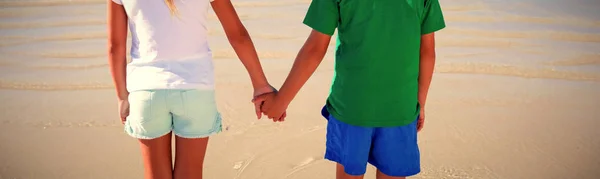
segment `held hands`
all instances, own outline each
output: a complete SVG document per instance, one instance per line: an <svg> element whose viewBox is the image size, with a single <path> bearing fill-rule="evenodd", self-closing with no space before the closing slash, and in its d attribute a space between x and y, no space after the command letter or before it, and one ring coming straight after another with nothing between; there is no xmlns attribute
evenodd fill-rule
<svg viewBox="0 0 600 179"><path fill-rule="evenodd" d="M254 104L255 108L255 112L257 116L257 117L259 120L262 116L261 106L263 101L255 101L257 96L264 95L264 94L273 93L277 92L277 90L273 87L270 85L266 85L268 86L259 87L254 89L254 92L252 101Z"/></svg>
<svg viewBox="0 0 600 179"><path fill-rule="evenodd" d="M252 101L254 103L257 116L260 119L263 113L269 118L276 122L283 122L286 116L286 111L288 104L279 99L277 94L277 90L271 86L269 86L270 90L264 89L255 89L254 98Z"/></svg>
<svg viewBox="0 0 600 179"><path fill-rule="evenodd" d="M256 103L258 102L262 103L261 108L262 113L264 113L268 118L273 120L275 122L281 122L285 120L286 114L286 110L289 104L289 102L285 102L284 100L280 99L280 97L277 92L273 92L273 93L264 94L256 97L253 101Z"/></svg>

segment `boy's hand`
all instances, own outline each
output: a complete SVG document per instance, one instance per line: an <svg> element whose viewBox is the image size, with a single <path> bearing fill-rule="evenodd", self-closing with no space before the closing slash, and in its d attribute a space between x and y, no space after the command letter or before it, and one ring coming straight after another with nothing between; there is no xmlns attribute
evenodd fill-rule
<svg viewBox="0 0 600 179"><path fill-rule="evenodd" d="M275 88L270 85L267 85L267 86L256 88L254 90L253 97L254 97L252 101L254 104L255 108L255 112L257 116L257 119L259 119L262 117L261 106L264 101L259 101L255 100L257 96L258 96L269 93L276 93L277 91Z"/></svg>
<svg viewBox="0 0 600 179"><path fill-rule="evenodd" d="M121 123L124 124L129 114L129 104L128 100L118 100L119 115L121 120Z"/></svg>
<svg viewBox="0 0 600 179"><path fill-rule="evenodd" d="M264 94L256 97L254 101L255 101L255 103L259 101L262 101L261 111L271 119L275 122L280 121L284 121L286 114L285 110L287 109L288 104L283 101L279 99L277 93L267 93L269 94Z"/></svg>
<svg viewBox="0 0 600 179"><path fill-rule="evenodd" d="M417 125L417 130L419 133L422 129L424 125L425 116L425 112L424 108L421 108L420 111L419 120L418 118Z"/></svg>

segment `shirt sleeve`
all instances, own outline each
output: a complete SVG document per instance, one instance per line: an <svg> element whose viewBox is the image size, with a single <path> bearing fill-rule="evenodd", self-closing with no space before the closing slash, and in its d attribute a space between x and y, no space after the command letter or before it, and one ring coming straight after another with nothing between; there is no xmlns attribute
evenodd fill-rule
<svg viewBox="0 0 600 179"><path fill-rule="evenodd" d="M328 35L333 35L338 25L340 16L339 15L339 8L337 0L312 0L306 15L304 19L303 23L308 26L315 30Z"/></svg>
<svg viewBox="0 0 600 179"><path fill-rule="evenodd" d="M442 11L438 0L426 0L425 7L425 9L421 26L421 34L423 35L435 32L442 29L446 27L446 26Z"/></svg>
<svg viewBox="0 0 600 179"><path fill-rule="evenodd" d="M112 0L113 2L117 4L122 5L122 1L120 0Z"/></svg>

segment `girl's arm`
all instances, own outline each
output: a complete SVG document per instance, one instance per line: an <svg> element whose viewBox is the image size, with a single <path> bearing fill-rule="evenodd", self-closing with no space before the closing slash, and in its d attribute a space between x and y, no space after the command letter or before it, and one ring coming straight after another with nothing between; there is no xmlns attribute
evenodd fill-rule
<svg viewBox="0 0 600 179"><path fill-rule="evenodd" d="M110 0L108 0L108 15L107 19L108 31L108 54L110 71L116 88L118 98L120 101L127 100L128 94L126 87L126 54L127 32L127 16L123 7L123 6L116 3Z"/></svg>
<svg viewBox="0 0 600 179"><path fill-rule="evenodd" d="M230 0L214 0L211 4L214 11L221 23L228 39L233 48L248 72L255 90L255 95L259 95L265 92L270 92L273 90L267 81L262 68L256 51L252 41L246 29L240 20ZM264 92L258 92L263 90Z"/></svg>

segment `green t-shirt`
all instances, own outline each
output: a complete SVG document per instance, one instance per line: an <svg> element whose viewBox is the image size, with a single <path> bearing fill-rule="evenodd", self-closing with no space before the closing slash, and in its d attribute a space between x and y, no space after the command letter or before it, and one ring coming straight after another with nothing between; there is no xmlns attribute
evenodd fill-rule
<svg viewBox="0 0 600 179"><path fill-rule="evenodd" d="M338 32L338 42L335 59L335 73L330 95L327 101L327 109L336 119L352 125L370 127L385 127L406 125L414 121L419 114L418 93L418 84L421 35L431 33L446 27L438 0L312 0L303 23L315 30L328 35L333 35L336 28Z"/></svg>

